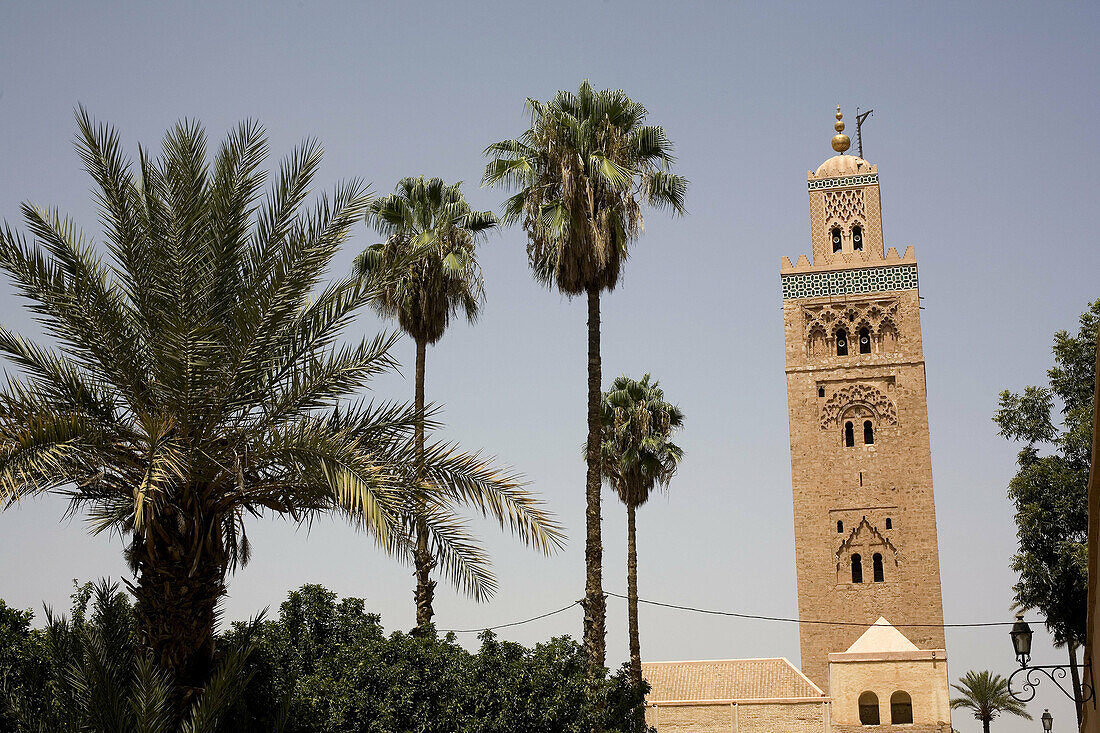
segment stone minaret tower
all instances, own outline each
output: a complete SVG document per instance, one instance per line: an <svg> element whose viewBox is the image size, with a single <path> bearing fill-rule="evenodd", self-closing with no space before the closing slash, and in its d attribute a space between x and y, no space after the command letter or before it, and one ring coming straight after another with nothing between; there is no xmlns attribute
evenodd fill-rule
<svg viewBox="0 0 1100 733"><path fill-rule="evenodd" d="M843 653L882 616L922 650L944 650L943 628L905 626L909 624L942 624L941 588L932 480L916 262L912 246L901 255L884 247L877 166L845 153L850 144L838 109L833 149L839 153L808 174L813 262L801 255L795 265L783 256L781 270L786 354L799 613L802 620L852 621L856 626L800 624L802 670L821 688L828 690L829 654Z"/></svg>

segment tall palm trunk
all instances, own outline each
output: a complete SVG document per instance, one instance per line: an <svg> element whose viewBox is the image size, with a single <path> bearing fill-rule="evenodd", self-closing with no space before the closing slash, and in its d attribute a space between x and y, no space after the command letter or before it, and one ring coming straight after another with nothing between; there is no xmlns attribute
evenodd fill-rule
<svg viewBox="0 0 1100 733"><path fill-rule="evenodd" d="M990 733L990 718L982 718L983 730L984 733Z"/></svg>
<svg viewBox="0 0 1100 733"><path fill-rule="evenodd" d="M433 605L435 582L430 579L430 573L434 566L434 561L429 548L427 523L423 517L424 502L421 497L417 502L417 515L414 519L415 533L414 565L417 583L415 593L417 634L425 634L434 614ZM416 345L415 406L417 418L415 429L416 479L418 486L424 479L425 430L424 426L426 341L418 338Z"/></svg>
<svg viewBox="0 0 1100 733"><path fill-rule="evenodd" d="M600 295L598 286L591 286L587 289L588 311L588 421L586 497L586 545L585 549L586 577L585 598L582 603L584 611L584 642L587 653L590 679L602 676L605 663L605 629L606 601L602 588L601 487L601 448L602 427L600 406L601 400L600 313Z"/></svg>
<svg viewBox="0 0 1100 733"><path fill-rule="evenodd" d="M634 503L627 503L627 532L628 536L627 561L628 628L629 634L630 669L631 682L635 690L641 689L642 677L638 612L637 561L635 507ZM645 701L641 701L634 712L634 731L645 731Z"/></svg>
<svg viewBox="0 0 1100 733"><path fill-rule="evenodd" d="M157 667L171 676L175 683L176 697L173 701L177 719L181 719L195 696L208 682L213 671L214 649L214 630L217 622L219 605L226 592L227 559L221 549L220 537L216 527L207 527L201 510L192 512L189 506L180 507L185 518L180 521L165 516L148 536L136 535L129 549L129 559L136 572L136 582L131 587L135 597L135 611L141 646L150 651ZM196 563L194 556L195 548L201 546L203 553Z"/></svg>

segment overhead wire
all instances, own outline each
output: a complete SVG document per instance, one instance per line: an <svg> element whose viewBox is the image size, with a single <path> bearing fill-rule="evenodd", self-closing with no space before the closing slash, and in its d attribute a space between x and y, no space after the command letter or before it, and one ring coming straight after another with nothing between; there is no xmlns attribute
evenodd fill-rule
<svg viewBox="0 0 1100 733"><path fill-rule="evenodd" d="M715 610L661 602L639 598L638 603L649 605L706 614L756 620L819 625L867 627L874 624L862 622L853 622L803 619L788 617L780 617ZM1012 626L1016 621L1004 621L1002 622L946 623L891 623L893 627L920 628L972 628L1002 626ZM610 592L604 592L607 595L623 599L628 599L626 595Z"/></svg>
<svg viewBox="0 0 1100 733"><path fill-rule="evenodd" d="M638 602L642 604L696 613L752 620L815 625L867 627L873 625L863 622L820 620L773 616L709 609L639 598ZM561 613L582 603L578 600L564 607L522 620L484 628L466 629L438 629L444 633L476 633L523 625ZM1016 621L993 621L988 622L954 623L902 623L890 624L896 628L975 628L1005 626L1012 626ZM604 595L628 600L627 595L606 591Z"/></svg>
<svg viewBox="0 0 1100 733"><path fill-rule="evenodd" d="M438 629L439 632L448 633L471 633L488 631L517 626L529 623L558 614L570 609L574 606L580 604L579 600L573 602L566 606L525 620L502 624L490 627L473 629Z"/></svg>

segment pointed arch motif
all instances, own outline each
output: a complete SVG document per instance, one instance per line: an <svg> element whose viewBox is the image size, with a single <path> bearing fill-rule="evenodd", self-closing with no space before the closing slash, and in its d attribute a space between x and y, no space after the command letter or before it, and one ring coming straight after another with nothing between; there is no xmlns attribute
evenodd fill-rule
<svg viewBox="0 0 1100 733"><path fill-rule="evenodd" d="M880 425L898 425L896 406L890 397L876 387L866 384L855 384L838 389L823 405L819 423L823 430L839 425L841 418L853 407L862 407L867 409L877 420Z"/></svg>
<svg viewBox="0 0 1100 733"><path fill-rule="evenodd" d="M876 569L872 563L876 554L881 556L880 564L890 559L895 569L899 564L900 555L894 544L863 516L861 520L849 533L841 543L835 555L838 583L847 583L851 573L852 558L857 557L868 562L872 570L872 582L881 582L885 581L885 572L880 565ZM879 573L883 574L876 578Z"/></svg>
<svg viewBox="0 0 1100 733"><path fill-rule="evenodd" d="M844 327L850 334L858 333L859 329L866 327L873 341L881 343L887 336L895 347L898 339L898 319L899 301L895 298L879 298L862 301L836 304L830 303L816 304L803 306L804 337L809 341L815 332L823 331L834 339L837 328Z"/></svg>

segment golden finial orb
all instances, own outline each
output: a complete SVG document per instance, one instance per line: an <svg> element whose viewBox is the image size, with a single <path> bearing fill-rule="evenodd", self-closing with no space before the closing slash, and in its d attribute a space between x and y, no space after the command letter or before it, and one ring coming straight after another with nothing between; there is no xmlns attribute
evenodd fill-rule
<svg viewBox="0 0 1100 733"><path fill-rule="evenodd" d="M837 105L836 120L834 127L837 133L831 140L832 147L837 153L842 154L849 149L851 142L849 136L842 133L845 128L845 125L842 119L843 117L840 106Z"/></svg>

